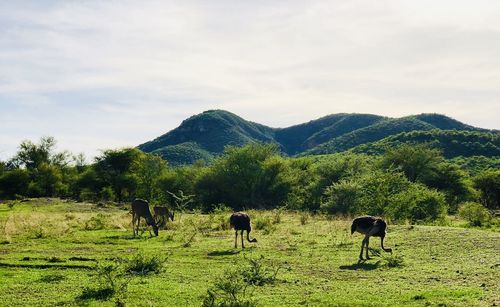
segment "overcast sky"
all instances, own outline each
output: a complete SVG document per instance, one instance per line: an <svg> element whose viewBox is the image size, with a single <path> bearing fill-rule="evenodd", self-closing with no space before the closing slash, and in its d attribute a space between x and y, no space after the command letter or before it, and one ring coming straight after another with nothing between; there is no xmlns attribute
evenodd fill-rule
<svg viewBox="0 0 500 307"><path fill-rule="evenodd" d="M58 142L58 149L84 153L90 158L105 149L136 145L152 139L178 126L184 118L209 109L225 109L253 121L276 127L284 127L338 112L370 113L396 117L427 112L442 113L475 126L500 129L500 1L381 0L352 1L270 1L188 1L112 1L2 0L0 4L0 160L6 160L14 155L20 142L25 139L36 141L42 136L54 136Z"/></svg>

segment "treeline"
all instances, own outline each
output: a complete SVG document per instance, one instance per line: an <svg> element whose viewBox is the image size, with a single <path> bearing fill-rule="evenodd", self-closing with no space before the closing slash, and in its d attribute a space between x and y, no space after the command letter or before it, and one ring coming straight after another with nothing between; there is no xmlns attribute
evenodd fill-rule
<svg viewBox="0 0 500 307"><path fill-rule="evenodd" d="M439 150L423 145L402 145L379 156L349 153L295 158L284 158L275 144L251 144L241 147L227 147L224 153L209 165L200 162L189 166L173 167L160 157L132 148L104 151L91 163L86 163L83 155L73 156L67 152L55 152L55 139L46 136L37 144L27 141L22 142L17 153L10 161L0 162L0 198L47 197L71 198L82 201L105 201L128 202L137 197L147 199L152 203L173 206L183 206L187 209L197 209L207 212L222 205L237 210L254 208L267 209L282 207L294 210L322 211L331 214L364 214L381 215L394 220L433 220L441 218L447 213L455 213L461 204L475 202L481 205L479 209L498 210L500 197L500 169L485 169L472 176L457 165L445 159Z"/></svg>
<svg viewBox="0 0 500 307"><path fill-rule="evenodd" d="M500 133L493 131L478 131L456 130L446 130L434 129L432 130L412 131L390 136L376 142L363 144L353 148L353 152L360 153L377 154L385 152L387 149L406 144L427 144L433 147L441 150L446 158L479 156L482 157L496 157L500 156Z"/></svg>

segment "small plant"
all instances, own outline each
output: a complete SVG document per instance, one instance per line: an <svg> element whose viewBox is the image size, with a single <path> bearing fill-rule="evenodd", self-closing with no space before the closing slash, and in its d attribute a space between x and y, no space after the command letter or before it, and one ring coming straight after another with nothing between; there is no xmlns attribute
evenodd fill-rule
<svg viewBox="0 0 500 307"><path fill-rule="evenodd" d="M185 195L183 191L179 190L177 194L173 193L174 192L167 191L167 192L173 199L176 207L180 212L184 212L187 208L188 204L189 204L195 200L193 200L194 196L195 195Z"/></svg>
<svg viewBox="0 0 500 307"><path fill-rule="evenodd" d="M420 294L416 295L411 298L414 300L421 300L425 299L425 296Z"/></svg>
<svg viewBox="0 0 500 307"><path fill-rule="evenodd" d="M231 209L223 204L219 204L214 208L213 212L211 212L209 216L209 220L212 225L212 229L216 231L224 230L228 230L229 228L229 221L227 216L228 216L231 211Z"/></svg>
<svg viewBox="0 0 500 307"><path fill-rule="evenodd" d="M76 298L79 300L88 300L92 299L97 300L102 300L102 301L110 299L115 293L114 289L109 287L99 288L93 288L87 286L83 288L82 293Z"/></svg>
<svg viewBox="0 0 500 307"><path fill-rule="evenodd" d="M277 224L281 223L282 216L283 212L283 209L280 208L278 209L273 210L273 215L272 224Z"/></svg>
<svg viewBox="0 0 500 307"><path fill-rule="evenodd" d="M147 275L152 273L159 274L163 269L164 264L166 260L156 256L149 257L139 253L134 256L134 257L127 261L125 261L124 267L124 271L129 274L142 275Z"/></svg>
<svg viewBox="0 0 500 307"><path fill-rule="evenodd" d="M190 247L195 238L196 234L197 234L197 230L196 230L190 234L191 235L186 236L183 244L181 245L184 247Z"/></svg>
<svg viewBox="0 0 500 307"><path fill-rule="evenodd" d="M478 203L472 202L466 202L460 206L458 212L461 217L468 221L471 226L482 226L490 220L490 215L487 209Z"/></svg>
<svg viewBox="0 0 500 307"><path fill-rule="evenodd" d="M268 234L274 231L274 227L270 218L271 217L266 216L264 217L260 217L255 220L255 227L257 230L261 230L264 234Z"/></svg>
<svg viewBox="0 0 500 307"><path fill-rule="evenodd" d="M30 232L30 237L34 238L35 239L40 239L44 237L45 237L45 232L43 228L41 227L34 227Z"/></svg>
<svg viewBox="0 0 500 307"><path fill-rule="evenodd" d="M213 307L217 306L224 307L228 306L237 307L251 307L257 305L253 302L246 299L246 292L248 284L243 281L241 274L237 271L226 271L223 275L214 282L213 286L208 289L202 304L203 307Z"/></svg>
<svg viewBox="0 0 500 307"><path fill-rule="evenodd" d="M115 304L118 306L124 306L123 300L126 294L128 284L129 280L124 279L124 273L118 261L113 263L97 264L94 275L96 274L98 283L96 288L87 286L83 289L81 294L77 297L77 301L86 300L92 300L90 299L105 301L115 297Z"/></svg>
<svg viewBox="0 0 500 307"><path fill-rule="evenodd" d="M105 228L106 224L105 215L104 215L100 213L95 216L91 217L87 222L86 220L84 228L86 230L100 230Z"/></svg>
<svg viewBox="0 0 500 307"><path fill-rule="evenodd" d="M53 257L49 257L47 260L47 262L53 263L57 263L64 262L66 261L56 256L51 256Z"/></svg>
<svg viewBox="0 0 500 307"><path fill-rule="evenodd" d="M400 267L404 266L404 259L402 256L398 255L391 255L387 256L383 256L383 259L384 265L391 268Z"/></svg>
<svg viewBox="0 0 500 307"><path fill-rule="evenodd" d="M308 212L302 212L300 215L300 221L301 225L306 225L308 223L310 216Z"/></svg>
<svg viewBox="0 0 500 307"><path fill-rule="evenodd" d="M41 277L39 281L41 282L48 283L52 283L59 282L65 279L65 276L61 274L57 273L53 274L49 274Z"/></svg>
<svg viewBox="0 0 500 307"><path fill-rule="evenodd" d="M242 268L240 271L244 281L248 284L258 286L262 286L266 284L271 284L275 282L277 274L282 267L281 265L277 265L273 263L270 265L266 265L265 262L264 256L261 255L260 258L252 259L246 258L248 265Z"/></svg>

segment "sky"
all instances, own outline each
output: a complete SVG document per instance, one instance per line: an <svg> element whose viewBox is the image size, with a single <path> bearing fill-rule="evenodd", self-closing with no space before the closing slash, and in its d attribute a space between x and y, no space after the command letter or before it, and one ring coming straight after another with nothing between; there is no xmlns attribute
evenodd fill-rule
<svg viewBox="0 0 500 307"><path fill-rule="evenodd" d="M189 116L211 109L225 109L249 120L273 127L285 127L339 112L376 114L394 117L423 113L441 113L477 127L500 129L500 0L376 0L315 1L275 0L258 1L216 0L205 1L89 0L1 0L0 5L0 161L12 158L22 140L37 142L43 136L53 136L58 142L57 149L86 154L89 161L103 150L139 145L173 129Z"/></svg>

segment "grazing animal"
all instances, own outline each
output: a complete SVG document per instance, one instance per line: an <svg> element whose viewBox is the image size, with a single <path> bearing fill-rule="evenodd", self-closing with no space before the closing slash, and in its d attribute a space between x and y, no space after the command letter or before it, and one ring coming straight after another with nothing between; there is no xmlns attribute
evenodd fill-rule
<svg viewBox="0 0 500 307"><path fill-rule="evenodd" d="M132 223L134 236L138 234L138 230L140 223L140 218L143 217L146 221L147 225L152 226L155 236L158 236L158 227L150 211L149 204L146 200L139 199L135 199L132 203ZM150 230L151 237L152 235Z"/></svg>
<svg viewBox="0 0 500 307"><path fill-rule="evenodd" d="M366 259L370 259L368 255L369 236L377 237L381 237L381 245L382 249L386 252L392 252L392 248L384 248L383 243L386 232L387 224L383 219L371 216L362 216L354 219L351 226L351 234L358 232L365 235L365 237L362 242L359 258L361 262L363 259L362 255L363 251L366 245Z"/></svg>
<svg viewBox="0 0 500 307"><path fill-rule="evenodd" d="M247 233L247 241L253 243L258 241L254 238L255 239L250 239L249 234L251 231L250 218L246 213L242 212L236 212L238 213L233 213L230 218L230 227L235 229L235 248L237 248L237 243L238 231L240 231L241 237L241 242L242 248L245 248L244 243L243 233L246 229Z"/></svg>
<svg viewBox="0 0 500 307"><path fill-rule="evenodd" d="M160 229L164 229L169 218L172 221L174 221L174 212L167 209L169 208L161 206L160 206L156 206L152 208L154 213L153 217L157 224L157 225Z"/></svg>

